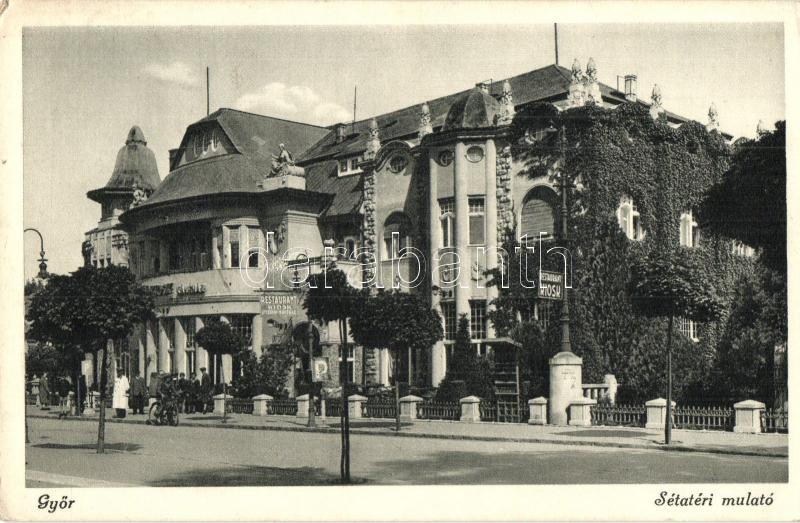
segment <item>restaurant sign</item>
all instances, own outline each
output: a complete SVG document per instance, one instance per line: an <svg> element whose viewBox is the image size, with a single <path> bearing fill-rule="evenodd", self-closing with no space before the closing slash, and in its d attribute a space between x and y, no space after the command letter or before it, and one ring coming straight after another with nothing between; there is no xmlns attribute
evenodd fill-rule
<svg viewBox="0 0 800 523"><path fill-rule="evenodd" d="M564 283L563 274L554 272L544 271L540 271L539 285L538 290L538 297L543 299L556 300L563 300L563 291Z"/></svg>

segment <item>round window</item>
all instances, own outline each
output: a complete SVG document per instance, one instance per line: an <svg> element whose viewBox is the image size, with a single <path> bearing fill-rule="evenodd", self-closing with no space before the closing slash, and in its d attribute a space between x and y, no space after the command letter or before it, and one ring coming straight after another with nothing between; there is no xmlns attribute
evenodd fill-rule
<svg viewBox="0 0 800 523"><path fill-rule="evenodd" d="M437 159L438 163L443 166L448 166L453 161L454 155L451 150L444 150L439 153Z"/></svg>
<svg viewBox="0 0 800 523"><path fill-rule="evenodd" d="M472 146L467 149L466 154L467 159L471 162L478 162L482 160L484 156L483 148L476 146Z"/></svg>
<svg viewBox="0 0 800 523"><path fill-rule="evenodd" d="M392 172L398 173L405 169L408 163L406 157L398 154L392 157L389 162L389 167Z"/></svg>

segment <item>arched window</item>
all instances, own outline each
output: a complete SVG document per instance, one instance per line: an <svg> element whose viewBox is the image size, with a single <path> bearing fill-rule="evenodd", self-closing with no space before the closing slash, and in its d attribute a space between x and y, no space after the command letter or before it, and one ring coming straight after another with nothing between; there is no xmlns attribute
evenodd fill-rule
<svg viewBox="0 0 800 523"><path fill-rule="evenodd" d="M397 259L404 253L407 248L411 247L412 229L412 222L404 212L394 212L388 217L384 223L384 249L385 259Z"/></svg>
<svg viewBox="0 0 800 523"><path fill-rule="evenodd" d="M540 186L530 190L523 200L519 230L520 238L528 242L537 241L541 233L547 233L542 235L545 240L554 238L556 231L556 224L557 194L550 187Z"/></svg>
<svg viewBox="0 0 800 523"><path fill-rule="evenodd" d="M617 211L617 216L620 227L629 239L634 240L642 240L645 236L645 232L641 224L640 214L636 206L630 197L625 196L622 199Z"/></svg>

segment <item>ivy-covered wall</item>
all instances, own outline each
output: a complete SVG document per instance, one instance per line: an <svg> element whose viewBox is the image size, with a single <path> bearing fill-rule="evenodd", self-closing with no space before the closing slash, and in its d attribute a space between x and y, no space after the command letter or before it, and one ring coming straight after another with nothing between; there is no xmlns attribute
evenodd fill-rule
<svg viewBox="0 0 800 523"><path fill-rule="evenodd" d="M696 213L705 192L722 177L729 165L730 149L718 132L707 132L704 126L692 121L674 129L663 120L654 121L644 106L630 102L612 110L589 105L559 112L550 104L537 105L517 115L511 127L512 153L515 165L523 166L514 175L522 180L554 175L560 166L576 189L571 191L568 248L572 251L575 283L571 293L572 349L584 358L584 382L600 382L604 373L614 373L621 384L621 400L641 401L664 395L665 388L665 320L651 320L634 315L626 289L632 263L649 253L678 249L681 213L691 210ZM696 343L679 334L674 349L676 395L679 399L706 391L726 316L718 322L698 326ZM729 241L707 235L701 238L699 247L685 248L685 255L700 258L705 278L730 307L735 281L753 261L735 256ZM617 213L622 197L630 197L638 210L645 235L641 241L628 239L618 225Z"/></svg>

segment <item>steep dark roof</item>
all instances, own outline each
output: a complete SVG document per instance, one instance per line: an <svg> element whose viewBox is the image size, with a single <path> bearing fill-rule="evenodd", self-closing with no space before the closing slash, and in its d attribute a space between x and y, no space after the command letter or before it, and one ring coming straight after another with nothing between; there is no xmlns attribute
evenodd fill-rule
<svg viewBox="0 0 800 523"><path fill-rule="evenodd" d="M155 155L148 147L143 133L139 127L135 125L129 131L125 143L118 152L112 174L106 185L102 188L91 191L87 194L91 199L99 202L103 200L103 196L109 193L130 192L134 183L139 187L151 191L159 185L160 181Z"/></svg>
<svg viewBox="0 0 800 523"><path fill-rule="evenodd" d="M361 175L352 175L341 177L337 177L337 161L327 160L310 165L306 167L306 190L333 194L333 200L324 214L331 217L358 213L362 200L363 179Z"/></svg>
<svg viewBox="0 0 800 523"><path fill-rule="evenodd" d="M289 151L296 154L308 148L330 131L325 128L226 108L222 108L188 127L179 150L184 150L195 128L218 124L226 134L235 148L235 153L196 161L175 167L141 207L192 197L230 192L260 192L257 184L271 169L272 154L279 152L279 144L283 143Z"/></svg>
<svg viewBox="0 0 800 523"><path fill-rule="evenodd" d="M456 99L448 111L442 130L489 128L495 125L501 109L498 101L477 87Z"/></svg>

